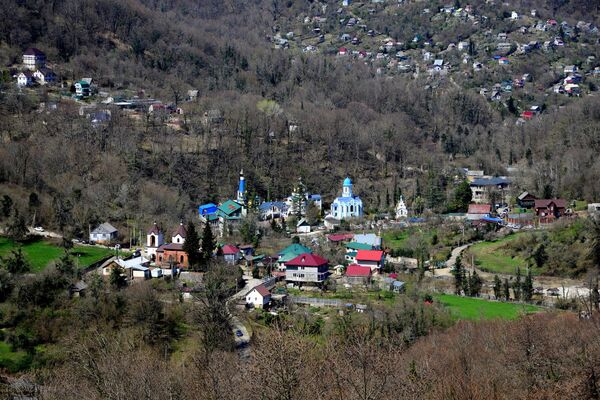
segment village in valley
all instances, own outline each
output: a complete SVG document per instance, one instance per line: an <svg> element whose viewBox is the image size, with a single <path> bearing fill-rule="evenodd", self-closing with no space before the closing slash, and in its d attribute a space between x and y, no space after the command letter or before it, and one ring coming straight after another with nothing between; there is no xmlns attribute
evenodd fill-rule
<svg viewBox="0 0 600 400"><path fill-rule="evenodd" d="M305 2L276 0L200 2L181 0L161 2L99 0L54 2L43 10L29 2L15 2L3 12L14 15L0 33L0 398L21 399L216 399L377 399L600 398L598 323L600 312L600 141L600 26L597 4L588 0L551 1L319 0Z"/></svg>

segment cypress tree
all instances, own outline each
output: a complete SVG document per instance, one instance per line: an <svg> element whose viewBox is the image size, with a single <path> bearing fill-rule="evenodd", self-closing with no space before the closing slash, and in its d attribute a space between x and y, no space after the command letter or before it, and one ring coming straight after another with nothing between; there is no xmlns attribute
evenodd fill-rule
<svg viewBox="0 0 600 400"><path fill-rule="evenodd" d="M508 281L509 280L505 278L503 285L504 297L505 300L508 301L510 300L510 285Z"/></svg>
<svg viewBox="0 0 600 400"><path fill-rule="evenodd" d="M498 276L499 275L495 275L494 278L494 283L493 287L494 295L497 300L500 299L502 290L502 282Z"/></svg>
<svg viewBox="0 0 600 400"><path fill-rule="evenodd" d="M513 290L514 296L516 301L520 301L522 296L521 297L522 291L522 284L520 268L517 267L517 271L515 281L513 284Z"/></svg>
<svg viewBox="0 0 600 400"><path fill-rule="evenodd" d="M469 283L470 295L470 296L477 297L480 295L482 287L482 280L480 276L478 275L476 271L473 271L473 273L470 277Z"/></svg>
<svg viewBox="0 0 600 400"><path fill-rule="evenodd" d="M461 257L459 256L456 260L455 266L453 272L454 277L455 281L455 292L456 296L461 294L462 286L463 286L462 281L463 268L461 262Z"/></svg>
<svg viewBox="0 0 600 400"><path fill-rule="evenodd" d="M211 227L209 223L206 223L204 227L202 238L201 247L201 264L204 268L208 268L212 255L212 253L216 245L215 239L213 235Z"/></svg>
<svg viewBox="0 0 600 400"><path fill-rule="evenodd" d="M186 239L182 247L183 251L187 252L188 258L188 262L191 270L197 270L201 263L201 256L199 248L199 237L194 223L190 221L187 225L186 230ZM209 225L208 223L205 225Z"/></svg>
<svg viewBox="0 0 600 400"><path fill-rule="evenodd" d="M530 268L528 270L527 275L523 284L522 296L524 301L528 302L532 300L533 294L533 281Z"/></svg>

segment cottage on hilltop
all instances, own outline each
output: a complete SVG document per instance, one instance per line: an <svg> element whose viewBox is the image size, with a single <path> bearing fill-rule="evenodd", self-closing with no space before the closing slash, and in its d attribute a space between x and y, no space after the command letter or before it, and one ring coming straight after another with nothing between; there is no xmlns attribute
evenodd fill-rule
<svg viewBox="0 0 600 400"><path fill-rule="evenodd" d="M30 71L34 71L38 69L44 68L46 64L46 57L45 53L40 50L36 48L29 48L24 51L22 58L23 63L24 67L30 70Z"/></svg>

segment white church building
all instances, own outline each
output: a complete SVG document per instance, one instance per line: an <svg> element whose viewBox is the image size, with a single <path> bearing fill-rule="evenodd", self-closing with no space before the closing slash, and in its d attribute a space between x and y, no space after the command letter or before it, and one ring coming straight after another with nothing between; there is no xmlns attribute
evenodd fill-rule
<svg viewBox="0 0 600 400"><path fill-rule="evenodd" d="M341 197L337 197L332 204L330 213L333 218L340 220L361 217L363 214L363 206L362 201L359 196L353 195L351 178L347 177L343 182L342 195Z"/></svg>
<svg viewBox="0 0 600 400"><path fill-rule="evenodd" d="M408 210L402 196L400 196L400 198L396 206L396 219L400 219L405 218L408 216Z"/></svg>

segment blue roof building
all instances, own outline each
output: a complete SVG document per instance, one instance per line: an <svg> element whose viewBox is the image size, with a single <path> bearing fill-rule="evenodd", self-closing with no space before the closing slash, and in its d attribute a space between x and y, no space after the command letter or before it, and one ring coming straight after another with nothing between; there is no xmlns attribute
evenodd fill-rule
<svg viewBox="0 0 600 400"><path fill-rule="evenodd" d="M343 182L342 195L341 197L337 197L332 204L331 209L331 216L339 220L362 217L363 213L363 206L362 201L359 196L354 196L352 188L353 185L351 180L348 176Z"/></svg>

